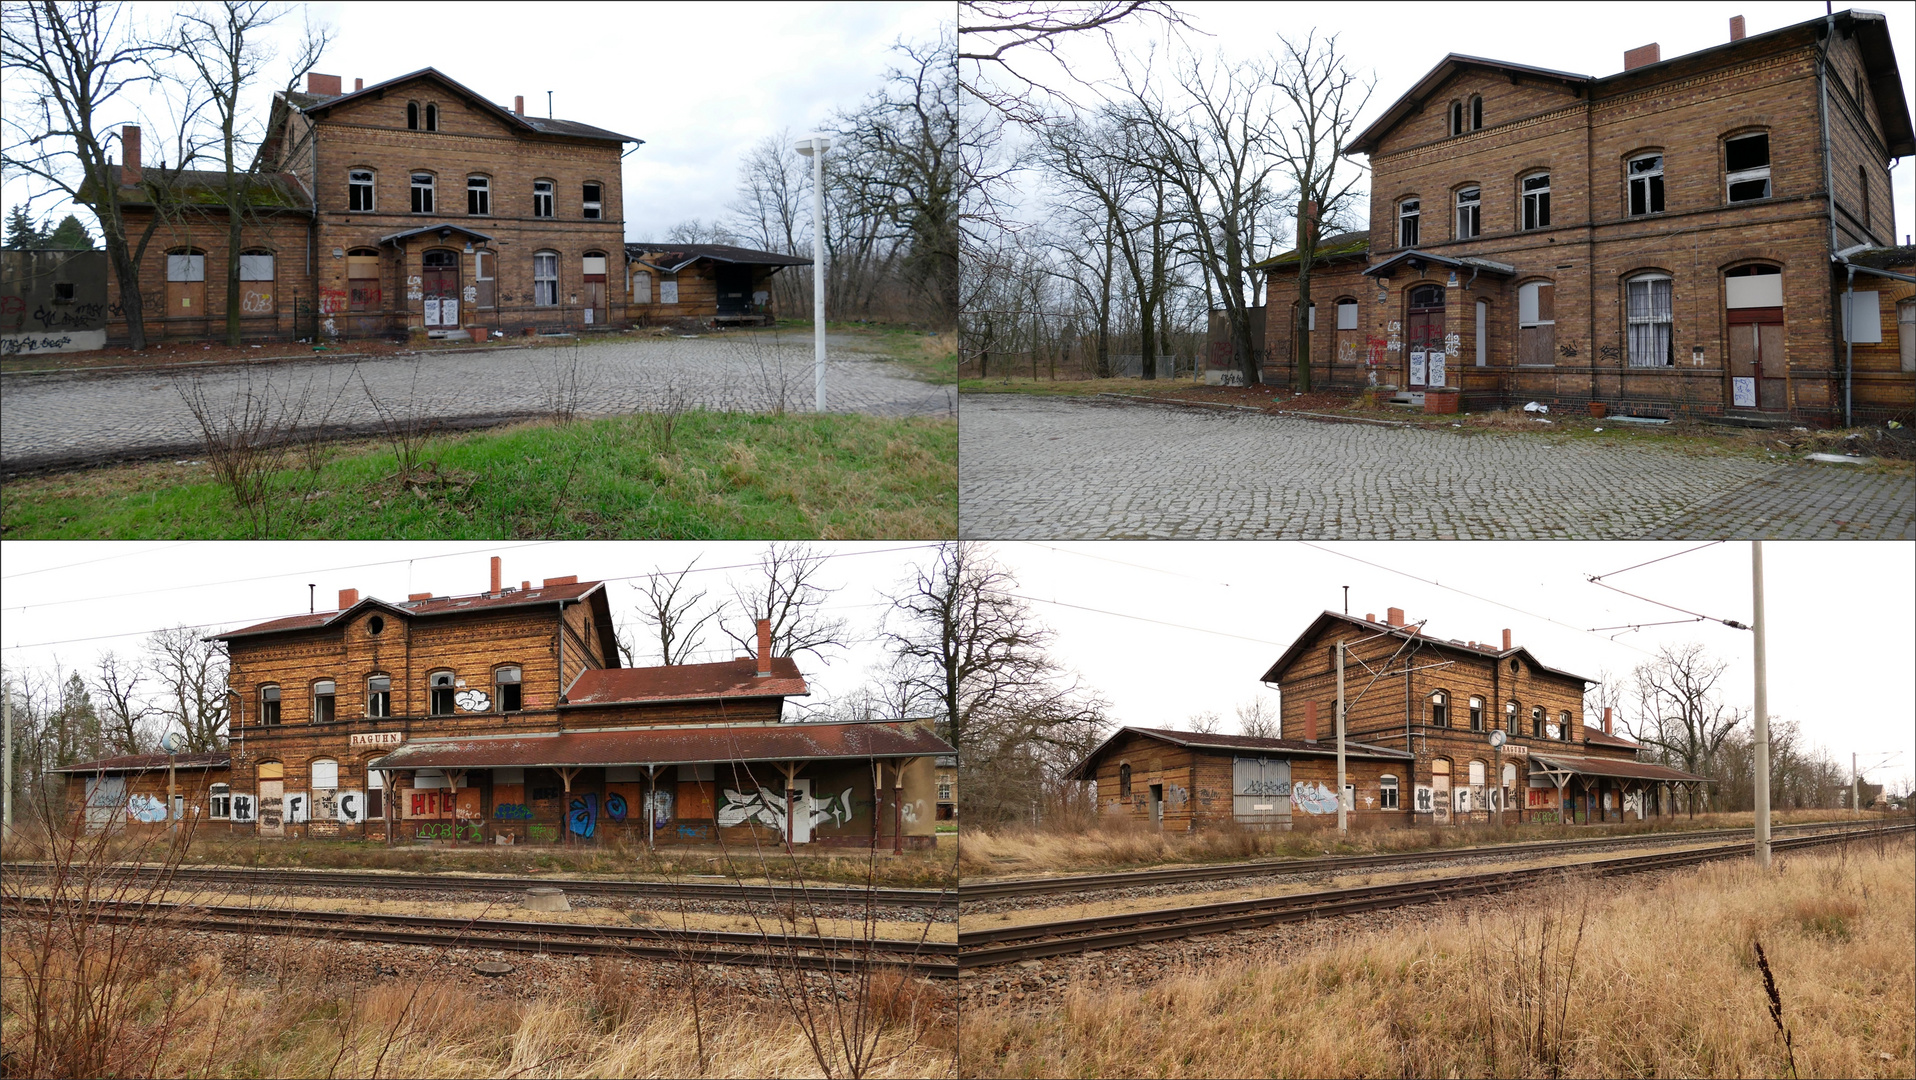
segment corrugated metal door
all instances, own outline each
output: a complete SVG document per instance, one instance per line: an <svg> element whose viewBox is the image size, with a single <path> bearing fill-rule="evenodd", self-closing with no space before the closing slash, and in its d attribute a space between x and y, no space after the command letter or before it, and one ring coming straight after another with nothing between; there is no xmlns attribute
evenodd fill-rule
<svg viewBox="0 0 1916 1080"><path fill-rule="evenodd" d="M124 812L126 805L126 779L122 776L99 776L86 780L85 826L90 830L101 830L109 827Z"/></svg>
<svg viewBox="0 0 1916 1080"><path fill-rule="evenodd" d="M1238 757L1233 760L1233 803L1234 817L1239 823L1273 825L1290 823L1291 764L1288 760L1261 758Z"/></svg>

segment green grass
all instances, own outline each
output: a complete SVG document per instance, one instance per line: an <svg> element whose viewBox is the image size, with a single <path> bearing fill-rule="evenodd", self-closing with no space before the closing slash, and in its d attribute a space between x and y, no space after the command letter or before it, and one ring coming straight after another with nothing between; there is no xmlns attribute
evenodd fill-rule
<svg viewBox="0 0 1916 1080"><path fill-rule="evenodd" d="M15 480L0 488L0 533L7 538L490 538L504 536L567 538L932 538L956 534L957 423L951 419L687 412L679 416L668 445L657 413L563 424L539 422L432 440L411 475L401 478L393 451L371 441L343 444L316 474L294 467L275 474L271 516L262 532L205 464L142 464Z"/></svg>

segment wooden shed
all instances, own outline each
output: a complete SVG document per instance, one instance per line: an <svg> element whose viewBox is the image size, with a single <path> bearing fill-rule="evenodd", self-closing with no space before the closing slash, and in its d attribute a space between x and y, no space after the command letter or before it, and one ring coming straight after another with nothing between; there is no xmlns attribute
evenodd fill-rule
<svg viewBox="0 0 1916 1080"><path fill-rule="evenodd" d="M720 244L667 244L629 243L626 248L629 317L636 322L663 322L693 320L715 325L769 325L778 317L769 278L787 266L810 266L811 259Z"/></svg>

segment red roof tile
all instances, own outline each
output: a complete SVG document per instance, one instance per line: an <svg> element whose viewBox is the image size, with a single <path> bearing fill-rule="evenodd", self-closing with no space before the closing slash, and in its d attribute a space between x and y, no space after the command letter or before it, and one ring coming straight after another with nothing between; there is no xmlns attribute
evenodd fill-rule
<svg viewBox="0 0 1916 1080"><path fill-rule="evenodd" d="M369 597L345 610L295 615L267 621L213 636L213 640L225 640L238 637L323 627L352 612L370 606L384 608L408 617L426 617L457 614L474 611L548 604L581 599L602 585L598 581L576 582L526 590L509 589L497 595L483 593L466 596L450 596L395 603Z"/></svg>
<svg viewBox="0 0 1916 1080"><path fill-rule="evenodd" d="M153 754L117 756L59 767L51 771L67 773L123 772L139 772L167 769L169 762L168 754ZM177 758L177 767L181 769L221 769L230 767L230 754L220 753L180 754Z"/></svg>
<svg viewBox="0 0 1916 1080"><path fill-rule="evenodd" d="M746 725L711 727L652 727L543 734L424 739L409 741L371 764L380 769L534 767L554 767L811 760L815 759L931 756L954 753L953 748L917 721Z"/></svg>
<svg viewBox="0 0 1916 1080"><path fill-rule="evenodd" d="M770 676L761 678L757 673L757 660L749 658L717 663L630 668L588 670L574 682L566 694L566 704L572 707L727 698L805 696L809 690L794 661L788 657L772 657Z"/></svg>
<svg viewBox="0 0 1916 1080"><path fill-rule="evenodd" d="M1627 759L1596 758L1558 753L1554 751L1533 750L1530 756L1533 762L1560 768L1574 774L1589 776L1672 781L1709 781L1705 778L1663 765Z"/></svg>

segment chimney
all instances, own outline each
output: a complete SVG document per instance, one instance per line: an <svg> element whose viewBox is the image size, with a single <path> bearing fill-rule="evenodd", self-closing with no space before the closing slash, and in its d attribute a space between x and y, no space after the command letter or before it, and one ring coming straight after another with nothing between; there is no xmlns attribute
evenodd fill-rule
<svg viewBox="0 0 1916 1080"><path fill-rule="evenodd" d="M769 619L758 619L757 624L758 650L757 673L759 677L768 677L771 673L771 625Z"/></svg>
<svg viewBox="0 0 1916 1080"><path fill-rule="evenodd" d="M1367 613L1365 617L1365 622L1375 623L1376 621L1374 613Z"/></svg>
<svg viewBox="0 0 1916 1080"><path fill-rule="evenodd" d="M359 600L358 589L340 589L338 593L338 610L343 611L348 609L357 604Z"/></svg>
<svg viewBox="0 0 1916 1080"><path fill-rule="evenodd" d="M429 592L413 593L408 595L408 602L417 602L431 599L433 594Z"/></svg>
<svg viewBox="0 0 1916 1080"><path fill-rule="evenodd" d="M125 125L122 129L122 142L124 162L122 172L122 186L136 186L142 183L141 160L141 128L137 125Z"/></svg>
<svg viewBox="0 0 1916 1080"><path fill-rule="evenodd" d="M1658 43L1652 43L1647 45L1626 51L1624 57L1624 70L1627 71L1659 62L1660 58L1660 49Z"/></svg>
<svg viewBox="0 0 1916 1080"><path fill-rule="evenodd" d="M1305 701L1304 739L1311 742L1318 741L1317 701L1313 700Z"/></svg>
<svg viewBox="0 0 1916 1080"><path fill-rule="evenodd" d="M1603 711L1603 732L1607 735L1612 735L1612 707L1606 706ZM1741 17L1738 17L1739 22Z"/></svg>
<svg viewBox="0 0 1916 1080"><path fill-rule="evenodd" d="M542 588L546 588L577 584L578 580L576 575L562 576L564 577L547 578L542 580Z"/></svg>
<svg viewBox="0 0 1916 1080"><path fill-rule="evenodd" d="M1405 621L1405 614L1403 609L1395 607L1391 607L1387 609L1387 625L1394 627L1400 627L1404 625Z"/></svg>
<svg viewBox="0 0 1916 1080"><path fill-rule="evenodd" d="M1729 22L1730 28L1730 41L1742 40L1746 35L1746 29L1744 16L1738 15L1730 18Z"/></svg>
<svg viewBox="0 0 1916 1080"><path fill-rule="evenodd" d="M524 99L522 95L515 96L514 113L523 116L524 114Z"/></svg>
<svg viewBox="0 0 1916 1080"><path fill-rule="evenodd" d="M523 579L520 588L522 592L530 591L530 582Z"/></svg>
<svg viewBox="0 0 1916 1080"><path fill-rule="evenodd" d="M1508 653L1512 648L1512 633L1510 629L1506 628L1502 630L1502 650Z"/></svg>
<svg viewBox="0 0 1916 1080"><path fill-rule="evenodd" d="M355 82L354 91L357 92L363 90L363 78L355 78Z"/></svg>
<svg viewBox="0 0 1916 1080"><path fill-rule="evenodd" d="M500 556L492 556L490 562L490 586L489 593L496 596L502 592L502 562Z"/></svg>
<svg viewBox="0 0 1916 1080"><path fill-rule="evenodd" d="M319 95L338 96L342 94L342 77L335 75L327 75L315 73L308 73L308 93Z"/></svg>

